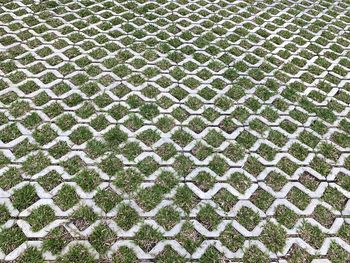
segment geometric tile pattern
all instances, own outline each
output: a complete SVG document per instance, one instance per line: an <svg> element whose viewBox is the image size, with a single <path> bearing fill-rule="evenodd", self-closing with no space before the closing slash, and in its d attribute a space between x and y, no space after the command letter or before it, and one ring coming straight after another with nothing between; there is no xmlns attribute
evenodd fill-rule
<svg viewBox="0 0 350 263"><path fill-rule="evenodd" d="M30 0L0 0L0 261L18 262L225 262L350 262L350 1L271 0L154 0L150 1L104 0L49 0L37 2Z"/></svg>

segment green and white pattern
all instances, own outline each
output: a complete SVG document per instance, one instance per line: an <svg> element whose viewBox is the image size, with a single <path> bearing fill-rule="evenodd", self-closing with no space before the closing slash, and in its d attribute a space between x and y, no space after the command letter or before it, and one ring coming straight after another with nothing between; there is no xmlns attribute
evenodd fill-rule
<svg viewBox="0 0 350 263"><path fill-rule="evenodd" d="M73 263L142 262L242 262L246 263L269 262L320 262L347 263L350 258L350 0L341 0L80 0L0 0L0 262L36 263L45 262Z"/></svg>

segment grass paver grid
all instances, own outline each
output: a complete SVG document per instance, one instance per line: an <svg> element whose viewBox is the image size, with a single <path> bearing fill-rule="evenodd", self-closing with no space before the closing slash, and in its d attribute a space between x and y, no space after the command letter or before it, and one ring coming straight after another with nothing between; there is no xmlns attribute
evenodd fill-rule
<svg viewBox="0 0 350 263"><path fill-rule="evenodd" d="M0 262L88 262L277 262L350 262L350 1L190 0L135 0L49 0L37 2L30 0L0 0Z"/></svg>

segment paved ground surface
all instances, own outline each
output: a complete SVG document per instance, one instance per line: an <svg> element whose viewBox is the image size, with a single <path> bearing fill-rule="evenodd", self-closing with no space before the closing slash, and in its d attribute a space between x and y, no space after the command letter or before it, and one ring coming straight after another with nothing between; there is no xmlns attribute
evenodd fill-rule
<svg viewBox="0 0 350 263"><path fill-rule="evenodd" d="M0 261L37 262L198 262L349 262L350 242L350 8L350 1L264 1L188 0L126 1L122 0L46 1L36 5L30 0L17 1L0 0Z"/></svg>

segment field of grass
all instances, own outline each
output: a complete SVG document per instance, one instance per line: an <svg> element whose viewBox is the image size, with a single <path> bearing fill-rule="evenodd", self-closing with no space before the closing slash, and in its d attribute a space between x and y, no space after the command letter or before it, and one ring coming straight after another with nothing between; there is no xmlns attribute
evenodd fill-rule
<svg viewBox="0 0 350 263"><path fill-rule="evenodd" d="M49 262L68 263L129 263L144 262L171 263L193 262L206 263L235 262L251 263L350 262L350 0L343 0L82 0L0 0L0 262L33 263Z"/></svg>

